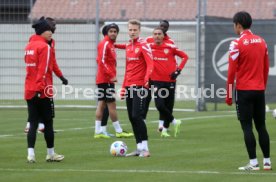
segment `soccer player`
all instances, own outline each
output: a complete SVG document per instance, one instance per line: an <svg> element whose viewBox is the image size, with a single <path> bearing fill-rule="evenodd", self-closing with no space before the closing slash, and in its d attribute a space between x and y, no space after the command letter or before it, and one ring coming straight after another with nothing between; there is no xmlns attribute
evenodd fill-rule
<svg viewBox="0 0 276 182"><path fill-rule="evenodd" d="M269 67L269 62L267 46L265 40L259 36L253 34L250 29L252 23L252 19L249 13L242 11L235 14L233 18L234 28L234 32L241 36L231 42L229 50L229 61L227 85L227 93L226 102L228 105L232 105L232 89L234 84L234 80L236 80L235 93L235 98L237 114L239 120L243 131L245 144L250 160L248 165L239 168L239 170L258 170L260 169L256 154L256 140L253 132L252 123L252 119L254 120L255 126L259 136L259 142L263 155L263 170L271 170L270 149L270 142L269 135L266 128L265 117L265 91L267 83Z"/></svg>
<svg viewBox="0 0 276 182"><path fill-rule="evenodd" d="M60 79L64 85L66 85L68 84L68 80L63 76L63 74L60 69L57 63L55 53L55 40L52 38L48 43L51 47L51 56L53 59L53 71L58 78L60 78ZM47 17L45 20L47 21L50 26L51 26L52 30L53 35L56 29L56 22L53 18ZM40 119L38 127L38 132L40 133L44 133L44 124L42 120ZM26 133L28 133L30 125L30 123L28 120L24 131ZM31 35L31 37L30 40L32 37ZM33 36L35 36L34 34Z"/></svg>
<svg viewBox="0 0 276 182"><path fill-rule="evenodd" d="M162 28L162 29L164 33L164 37L163 42L171 44L175 44L173 40L171 38L167 33L167 32L169 29L169 22L166 20L161 20L159 23L159 27ZM154 37L152 36L150 36L146 38L146 42L150 43L154 43Z"/></svg>
<svg viewBox="0 0 276 182"><path fill-rule="evenodd" d="M98 67L96 79L96 83L98 88L98 105L96 110L95 131L94 138L110 138L110 136L104 134L101 128L101 124L104 110L107 105L109 114L116 132L115 136L119 138L126 137L132 137L134 133L130 133L123 131L118 120L116 108L116 104L114 94L115 96L115 87L114 83L117 82L116 73L116 54L114 44L115 41L119 32L119 28L117 24L113 23L106 28L107 32L107 36L105 36L103 40L98 44L98 52L97 61Z"/></svg>
<svg viewBox="0 0 276 182"><path fill-rule="evenodd" d="M45 19L44 17L41 17L36 23L31 26L35 29L36 34L31 37L29 42L25 48L26 77L25 82L25 95L24 97L27 102L28 110L28 116L30 124L30 128L27 135L28 151L27 161L30 163L35 163L35 154L34 150L36 139L36 133L38 125L39 119L43 120L45 125L44 136L47 146L46 162L57 161L62 161L65 157L62 155L56 154L54 150L54 133L53 126L54 108L51 88L53 83L52 79L52 75L54 64L53 49L49 46L49 42L52 38L52 28Z"/></svg>
<svg viewBox="0 0 276 182"><path fill-rule="evenodd" d="M159 23L159 27L163 29L164 35L164 37L163 42L166 43L171 44L175 44L173 40L171 39L167 33L167 32L169 29L169 22L166 20L161 20ZM162 113L160 112L159 111L159 116L158 131L161 132L163 128L164 121L164 117ZM154 43L154 39L153 36L149 36L151 37L146 38L146 41L149 43ZM147 98L146 107L150 107L149 106L151 99L151 94L149 94ZM145 113L145 119L147 114L148 113Z"/></svg>
<svg viewBox="0 0 276 182"><path fill-rule="evenodd" d="M124 82L123 86L126 90L125 96L126 98L126 103L128 112L128 116L132 126L136 141L137 149L133 152L126 155L127 157L132 156L149 157L150 155L148 145L148 140L147 129L146 125L144 121L144 114L148 108L145 107L147 95L148 94L149 78L152 72L153 68L153 64L151 50L148 44L144 40L139 37L140 33L141 25L140 21L135 19L128 20L128 33L131 40L126 45L120 47L126 49L126 64Z"/></svg>
<svg viewBox="0 0 276 182"><path fill-rule="evenodd" d="M167 131L171 122L173 123L174 127L174 136L176 137L180 130L181 121L174 118L173 114L173 110L175 97L175 93L176 79L185 65L188 59L188 57L185 52L178 49L175 45L166 43L163 41L165 34L161 27L156 27L153 32L154 44L151 44L152 53L154 65L154 69L152 74L150 78L151 79L151 83L154 87L154 94L156 107L158 110L163 115L164 119L164 123L163 128L161 133L161 137L170 137ZM182 58L181 64L177 67L175 56Z"/></svg>
<svg viewBox="0 0 276 182"><path fill-rule="evenodd" d="M109 113L107 105L104 110L103 116L101 124L101 129L103 133L103 134L108 136L113 137L114 135L108 132L107 129L107 124L109 116ZM102 29L102 33L104 37L107 36L107 32L108 34L107 29L108 25L105 25Z"/></svg>

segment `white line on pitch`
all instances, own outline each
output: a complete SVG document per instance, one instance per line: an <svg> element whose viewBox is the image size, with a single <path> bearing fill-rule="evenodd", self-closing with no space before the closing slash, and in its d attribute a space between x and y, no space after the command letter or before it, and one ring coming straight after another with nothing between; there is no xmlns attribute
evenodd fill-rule
<svg viewBox="0 0 276 182"><path fill-rule="evenodd" d="M192 120L207 119L216 118L229 117L236 116L233 114L229 114L227 115L222 115L212 116L214 115L210 116L200 116L194 117L178 118L178 119L182 121L188 121ZM77 128L70 128L66 129L54 130L58 132L72 131L79 130L92 129L95 127L91 126L93 127ZM0 135L0 138L9 137L15 136L17 135ZM157 120L155 121L147 121L146 123L150 124L159 122ZM123 125L127 125L125 124L120 124Z"/></svg>
<svg viewBox="0 0 276 182"><path fill-rule="evenodd" d="M37 172L83 172L87 172L92 173L90 172L99 173L160 173L165 174L163 173L172 174L176 174L174 173L181 174L206 174L225 175L251 175L270 176L275 176L276 174L276 173L267 172L269 173L261 172L251 172L247 171L243 172L235 172L215 171L199 171L201 170L189 171L181 170L177 171L169 170L171 171L161 170L134 170L136 169L130 170L106 170L82 169L20 169L4 168L0 168L0 171L13 172L32 172L30 171Z"/></svg>
<svg viewBox="0 0 276 182"><path fill-rule="evenodd" d="M0 138L2 138L14 136L15 135L0 135Z"/></svg>

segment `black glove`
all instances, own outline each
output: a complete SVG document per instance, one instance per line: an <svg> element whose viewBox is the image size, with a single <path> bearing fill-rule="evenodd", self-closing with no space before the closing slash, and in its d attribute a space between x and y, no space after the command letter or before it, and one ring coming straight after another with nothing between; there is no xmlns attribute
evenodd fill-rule
<svg viewBox="0 0 276 182"><path fill-rule="evenodd" d="M181 71L178 67L175 72L174 70L173 74L172 72L170 76L172 80L176 80L176 79L181 72Z"/></svg>
<svg viewBox="0 0 276 182"><path fill-rule="evenodd" d="M34 100L39 100L41 96L41 93L40 92L36 92L33 98L31 99Z"/></svg>
<svg viewBox="0 0 276 182"><path fill-rule="evenodd" d="M67 85L68 84L68 80L64 77L63 76L59 77L62 82L62 84Z"/></svg>

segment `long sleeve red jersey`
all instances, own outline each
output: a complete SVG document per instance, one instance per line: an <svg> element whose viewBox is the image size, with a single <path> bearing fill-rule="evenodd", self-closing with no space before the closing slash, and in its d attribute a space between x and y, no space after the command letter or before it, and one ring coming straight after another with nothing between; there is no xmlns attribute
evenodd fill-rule
<svg viewBox="0 0 276 182"><path fill-rule="evenodd" d="M115 77L116 77L116 64L117 66L116 58L116 54L114 45L114 41L113 41L107 36L105 36L103 40L98 44L98 52L97 61L98 67L96 79L96 84L107 83L114 83L110 80Z"/></svg>
<svg viewBox="0 0 276 182"><path fill-rule="evenodd" d="M148 82L153 69L153 65L151 49L149 45L143 39L139 38L132 40L127 44L126 45L125 50L126 48L126 68L124 81L123 86L126 87L135 85L138 86L144 86L146 82Z"/></svg>
<svg viewBox="0 0 276 182"><path fill-rule="evenodd" d="M240 38L232 41L230 45L229 52L229 65L228 69L227 90L227 98L230 98L230 90L233 86L236 77L236 90L265 90L267 82L269 69L269 60L267 47L266 43L263 38L253 34L250 30L246 30L240 34Z"/></svg>
<svg viewBox="0 0 276 182"><path fill-rule="evenodd" d="M187 54L183 51L179 50L176 46L171 44L164 43L160 45L152 44L151 45L152 53L154 65L154 69L153 72L151 76L151 80L156 81L171 82L175 82L175 80L172 80L170 76L172 72L176 71L177 68L181 70L183 69L188 59L188 58ZM178 67L176 62L175 56L182 58L182 60L180 66Z"/></svg>
<svg viewBox="0 0 276 182"><path fill-rule="evenodd" d="M51 47L51 54L50 56L53 61L53 63L51 67L50 67L53 71L57 77L59 77L63 76L63 74L58 65L56 60L55 51L55 41L53 38L50 43L48 43ZM35 34L31 36L29 40L29 41L33 40L31 39L37 35Z"/></svg>
<svg viewBox="0 0 276 182"><path fill-rule="evenodd" d="M47 90L47 86L52 85L52 71L53 70L49 69L49 64L51 67L52 63L52 60L50 56L51 54L51 49L46 40L42 37L38 35L33 35L28 44L25 48L25 61L26 67L25 90L25 94L24 98L27 100L33 98L36 92L40 92L42 94L41 97L42 98L46 97L45 93L47 93L47 96L51 98L52 94L51 90Z"/></svg>

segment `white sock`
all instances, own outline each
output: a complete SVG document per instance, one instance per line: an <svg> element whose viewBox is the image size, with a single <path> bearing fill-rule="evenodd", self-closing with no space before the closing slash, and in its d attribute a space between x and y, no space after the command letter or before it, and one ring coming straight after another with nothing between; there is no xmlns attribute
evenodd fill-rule
<svg viewBox="0 0 276 182"><path fill-rule="evenodd" d="M147 140L143 140L142 142L142 146L143 150L148 151L149 151L148 146L148 141Z"/></svg>
<svg viewBox="0 0 276 182"><path fill-rule="evenodd" d="M95 122L95 134L97 134L101 133L101 121L97 120Z"/></svg>
<svg viewBox="0 0 276 182"><path fill-rule="evenodd" d="M146 123L146 119L142 120L145 122L143 123Z"/></svg>
<svg viewBox="0 0 276 182"><path fill-rule="evenodd" d="M102 132L106 132L107 131L107 127L105 126L101 126L101 130Z"/></svg>
<svg viewBox="0 0 276 182"><path fill-rule="evenodd" d="M250 164L254 166L258 164L258 160L256 158L254 159L250 159Z"/></svg>
<svg viewBox="0 0 276 182"><path fill-rule="evenodd" d="M50 155L54 155L54 148L47 148L47 154Z"/></svg>
<svg viewBox="0 0 276 182"><path fill-rule="evenodd" d="M163 127L164 121L163 120L159 120L159 125L158 126L159 128Z"/></svg>
<svg viewBox="0 0 276 182"><path fill-rule="evenodd" d="M168 128L163 127L162 132L167 132Z"/></svg>
<svg viewBox="0 0 276 182"><path fill-rule="evenodd" d="M28 156L35 156L34 149L35 148L28 148Z"/></svg>
<svg viewBox="0 0 276 182"><path fill-rule="evenodd" d="M26 128L30 128L30 122L27 122L26 127Z"/></svg>
<svg viewBox="0 0 276 182"><path fill-rule="evenodd" d="M142 151L143 150L142 143L138 143L137 146L137 150Z"/></svg>
<svg viewBox="0 0 276 182"><path fill-rule="evenodd" d="M40 130L45 128L43 123L39 123L38 129Z"/></svg>
<svg viewBox="0 0 276 182"><path fill-rule="evenodd" d="M173 119L172 123L173 123L174 126L177 122L176 121L176 119Z"/></svg>
<svg viewBox="0 0 276 182"><path fill-rule="evenodd" d="M114 122L112 123L114 128L117 133L121 133L123 131L120 125L119 121Z"/></svg>
<svg viewBox="0 0 276 182"><path fill-rule="evenodd" d="M263 164L267 163L270 164L271 164L271 162L270 158L264 158L263 160Z"/></svg>

